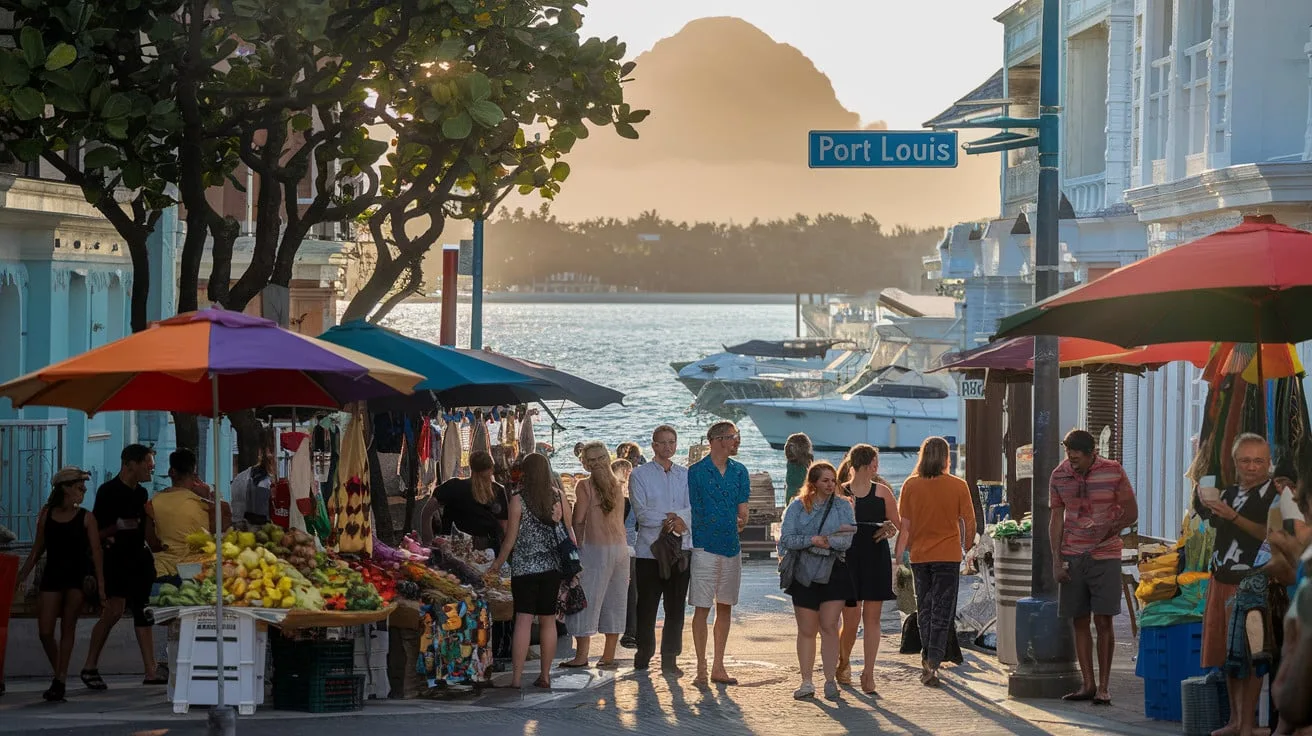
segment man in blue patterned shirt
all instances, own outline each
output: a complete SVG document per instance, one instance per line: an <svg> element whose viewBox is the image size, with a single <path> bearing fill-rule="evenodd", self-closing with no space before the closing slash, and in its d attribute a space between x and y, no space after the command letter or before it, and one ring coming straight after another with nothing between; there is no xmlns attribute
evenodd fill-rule
<svg viewBox="0 0 1312 736"><path fill-rule="evenodd" d="M741 437L735 424L727 421L714 424L707 433L710 449L709 455L689 468L688 481L692 520L692 541L693 545L688 603L695 608L692 626L693 637L698 659L698 670L694 685L704 688L709 687L707 659L707 626L711 606L716 608L714 629L715 643L714 667L709 670L709 682L736 686L737 680L728 675L723 659L730 628L732 607L738 602L741 577L741 551L739 533L747 522L750 482L747 467L731 458L738 453Z"/></svg>

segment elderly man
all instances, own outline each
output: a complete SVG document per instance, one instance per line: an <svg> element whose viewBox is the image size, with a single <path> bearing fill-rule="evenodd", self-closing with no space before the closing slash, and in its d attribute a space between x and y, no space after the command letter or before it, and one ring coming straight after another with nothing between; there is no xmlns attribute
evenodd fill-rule
<svg viewBox="0 0 1312 736"><path fill-rule="evenodd" d="M698 672L693 685L708 689L710 682L736 686L737 680L729 675L724 665L724 653L730 629L732 608L738 602L742 571L740 533L747 521L750 492L749 473L743 464L732 459L739 449L741 436L735 423L724 421L712 425L707 434L710 449L708 455L690 467L688 473L689 497L691 502L693 545L689 602L694 608L692 631L698 659ZM708 672L706 652L708 619L712 606L716 611L714 627L714 663Z"/></svg>
<svg viewBox="0 0 1312 736"><path fill-rule="evenodd" d="M1093 434L1083 430L1072 430L1064 439L1067 458L1052 474L1050 482L1050 534L1055 578L1059 585L1059 615L1073 622L1077 657L1083 680L1082 689L1064 696L1066 700L1092 700L1095 705L1110 705L1109 681L1114 651L1113 618L1120 613L1122 544L1120 532L1134 524L1138 517L1137 501L1124 469L1114 461L1097 456ZM1090 622L1097 629L1098 679L1095 686L1093 664L1093 639L1090 629Z"/></svg>
<svg viewBox="0 0 1312 736"><path fill-rule="evenodd" d="M656 647L655 628L658 608L663 598L665 619L661 640L661 665L663 673L676 677L682 674L677 662L682 651L685 610L690 570L687 564L669 566L664 577L652 546L666 533L678 537L683 556L690 557L692 546L690 528L691 508L689 498L688 470L672 461L677 447L677 432L671 425L660 425L652 434L653 460L633 470L629 480L629 491L636 528L634 573L636 578L636 649L633 666L638 670L647 670Z"/></svg>
<svg viewBox="0 0 1312 736"><path fill-rule="evenodd" d="M1262 686L1262 673L1247 659L1235 666L1230 653L1236 642L1230 641L1234 612L1228 610L1231 599L1238 603L1241 583L1251 576L1264 574L1256 571L1270 557L1264 550L1270 510L1280 504L1281 490L1271 478L1271 457L1269 443L1260 435L1245 432L1237 438L1231 448L1239 483L1224 490L1218 498L1205 497L1202 489L1195 489L1194 509L1217 530L1210 567L1212 576L1208 588L1204 614L1201 665L1205 668L1222 668L1226 671L1231 717L1226 726L1213 732L1213 736L1249 736L1254 732L1257 708ZM1246 627L1239 627L1238 636L1245 636ZM1254 578L1264 592L1265 583Z"/></svg>

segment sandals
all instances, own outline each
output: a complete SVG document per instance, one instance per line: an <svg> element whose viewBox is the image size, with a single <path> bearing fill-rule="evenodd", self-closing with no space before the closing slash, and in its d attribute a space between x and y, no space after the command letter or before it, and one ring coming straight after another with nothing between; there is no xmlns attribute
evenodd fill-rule
<svg viewBox="0 0 1312 736"><path fill-rule="evenodd" d="M65 693L66 687L63 680L54 679L49 689L43 693L43 697L46 701L53 702L63 702L65 699Z"/></svg>
<svg viewBox="0 0 1312 736"><path fill-rule="evenodd" d="M145 686L164 685L168 685L168 678L159 676L158 675L154 678L147 678L143 679L142 684Z"/></svg>
<svg viewBox="0 0 1312 736"><path fill-rule="evenodd" d="M873 672L866 671L868 672L863 672L860 678L860 683L863 694L869 695L873 695L877 694Z"/></svg>
<svg viewBox="0 0 1312 736"><path fill-rule="evenodd" d="M542 689L551 689L551 685L550 681L542 677L538 677L534 682L534 687Z"/></svg>
<svg viewBox="0 0 1312 736"><path fill-rule="evenodd" d="M608 661L599 661L596 665L596 669L607 670L613 670L618 669L619 663L615 660L610 660Z"/></svg>
<svg viewBox="0 0 1312 736"><path fill-rule="evenodd" d="M578 663L566 660L561 662L556 666L559 668L564 669L589 668L589 662Z"/></svg>
<svg viewBox="0 0 1312 736"><path fill-rule="evenodd" d="M1062 700L1069 702L1078 702L1094 700L1097 691L1093 689L1076 691L1063 696Z"/></svg>
<svg viewBox="0 0 1312 736"><path fill-rule="evenodd" d="M84 685L89 689L99 691L107 690L108 686L103 679L97 669L83 669L80 674L80 678Z"/></svg>

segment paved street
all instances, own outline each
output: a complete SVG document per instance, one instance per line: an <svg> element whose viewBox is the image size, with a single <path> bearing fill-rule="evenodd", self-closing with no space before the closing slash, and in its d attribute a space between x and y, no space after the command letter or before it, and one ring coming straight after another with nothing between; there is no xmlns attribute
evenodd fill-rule
<svg viewBox="0 0 1312 736"><path fill-rule="evenodd" d="M725 736L732 734L835 734L855 732L957 734L1177 733L1179 724L1143 722L1141 696L1125 693L1115 712L1048 703L1024 704L1005 699L1005 677L992 657L968 651L965 665L948 669L942 690L925 689L918 683L918 656L896 654L897 637L886 638L877 671L880 696L869 698L850 688L838 704L819 699L797 702L790 697L798 681L790 603L777 589L773 565L753 562L744 576L744 604L736 619L730 646L730 669L741 685L704 692L692 687L691 636L683 664L689 675L677 681L624 668L614 675L591 672L557 676L553 693L499 688L477 696L438 701L372 701L362 713L318 716L262 709L253 717L239 720L239 734L282 736L348 734L366 729L400 735L426 733L458 723L462 733L578 736L622 731L645 734L686 733ZM0 732L170 736L204 733L204 710L176 717L163 701L162 688L143 688L130 682L111 681L111 691L99 695L72 688L68 704L52 705L39 701L45 681L10 682L10 693L0 698ZM896 613L886 617L885 631L897 630ZM1119 669L1134 668L1127 656Z"/></svg>

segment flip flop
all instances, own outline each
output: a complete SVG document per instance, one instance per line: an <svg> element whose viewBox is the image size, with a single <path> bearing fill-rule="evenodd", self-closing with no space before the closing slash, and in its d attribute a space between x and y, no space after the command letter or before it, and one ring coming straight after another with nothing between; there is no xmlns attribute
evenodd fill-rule
<svg viewBox="0 0 1312 736"><path fill-rule="evenodd" d="M1070 702L1077 702L1094 700L1096 695L1096 691L1090 690L1082 690L1063 695L1062 700Z"/></svg>
<svg viewBox="0 0 1312 736"><path fill-rule="evenodd" d="M708 679L702 676L699 676L693 680L693 686L702 690L710 690L710 685Z"/></svg>
<svg viewBox="0 0 1312 736"><path fill-rule="evenodd" d="M540 677L534 683L534 687L542 689L551 689L551 685L549 681L547 681Z"/></svg>
<svg viewBox="0 0 1312 736"><path fill-rule="evenodd" d="M739 682L735 677L718 678L712 677L711 682L728 686L735 686L739 684Z"/></svg>
<svg viewBox="0 0 1312 736"><path fill-rule="evenodd" d="M167 685L169 680L165 677L159 677L143 679L142 684L146 686L161 685Z"/></svg>
<svg viewBox="0 0 1312 736"><path fill-rule="evenodd" d="M559 668L567 669L580 668L586 668L590 665L586 662L581 664L568 661L563 661L556 666Z"/></svg>
<svg viewBox="0 0 1312 736"><path fill-rule="evenodd" d="M614 660L609 661L599 661L596 666L599 669L603 669L607 670L618 669L619 663Z"/></svg>
<svg viewBox="0 0 1312 736"><path fill-rule="evenodd" d="M1093 697L1091 703L1095 706L1111 706L1112 702L1110 698L1111 697L1105 698Z"/></svg>
<svg viewBox="0 0 1312 736"><path fill-rule="evenodd" d="M86 687L92 690L102 691L109 688L99 673L97 669L84 669L80 674L80 679Z"/></svg>

